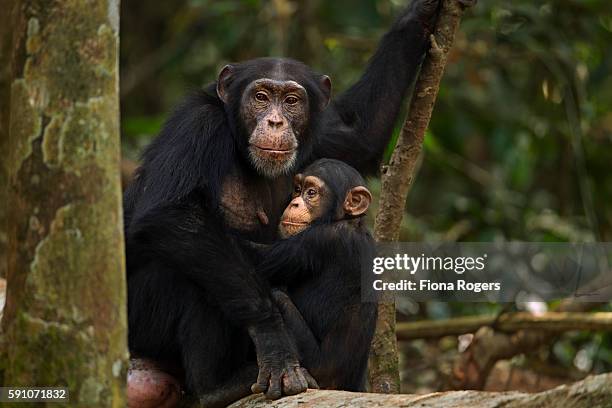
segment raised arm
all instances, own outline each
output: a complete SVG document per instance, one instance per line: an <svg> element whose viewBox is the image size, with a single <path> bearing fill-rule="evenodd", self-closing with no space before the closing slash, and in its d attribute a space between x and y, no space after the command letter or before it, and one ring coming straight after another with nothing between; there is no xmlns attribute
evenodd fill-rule
<svg viewBox="0 0 612 408"><path fill-rule="evenodd" d="M314 150L315 158L325 157L338 159L347 162L362 173L371 174L375 172L393 131L403 99L414 80L429 44L429 36L433 31L440 0L413 0L410 6L396 21L392 27L384 36L361 78L350 88L335 99L326 111Z"/></svg>

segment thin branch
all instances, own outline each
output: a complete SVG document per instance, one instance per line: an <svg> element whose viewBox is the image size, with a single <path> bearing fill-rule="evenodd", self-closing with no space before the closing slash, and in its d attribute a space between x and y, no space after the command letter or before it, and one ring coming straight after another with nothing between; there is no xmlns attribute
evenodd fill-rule
<svg viewBox="0 0 612 408"><path fill-rule="evenodd" d="M378 242L390 242L399 240L400 226L408 193L413 183L426 129L430 120L449 52L452 46L465 6L475 3L471 0L444 0L439 16L434 35L431 36L431 49L423 64L410 105L409 111L388 166L383 166L380 203L375 222L374 235ZM378 321L370 355L369 372L370 385L373 392L392 393L399 393L399 376L398 357L395 330L395 304L381 303L378 309Z"/></svg>
<svg viewBox="0 0 612 408"><path fill-rule="evenodd" d="M459 335L467 333L474 333L484 326L494 326L498 331L507 332L515 332L520 330L533 329L549 332L563 332L577 330L602 331L612 331L612 312L587 313L557 312L551 312L535 315L525 312L505 314L498 319L496 316L473 316L431 321L422 321L403 323L399 323L396 330L398 341L428 338L438 338L451 335Z"/></svg>

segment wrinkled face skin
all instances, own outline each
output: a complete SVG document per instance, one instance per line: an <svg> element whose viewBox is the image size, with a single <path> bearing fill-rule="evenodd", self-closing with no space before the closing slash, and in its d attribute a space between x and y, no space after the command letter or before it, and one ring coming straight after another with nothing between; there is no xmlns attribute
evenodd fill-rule
<svg viewBox="0 0 612 408"><path fill-rule="evenodd" d="M320 178L299 174L294 177L294 189L292 199L282 215L279 227L279 232L282 239L296 234L304 230L315 220L323 216L329 208L331 197L326 185Z"/></svg>
<svg viewBox="0 0 612 408"><path fill-rule="evenodd" d="M327 184L319 177L309 175L297 174L294 179L294 189L292 200L283 213L279 227L280 238L287 238L303 231L313 222L319 219L329 212L334 205L334 198ZM364 215L372 201L372 195L365 186L355 186L345 193L344 201L337 204L336 219Z"/></svg>
<svg viewBox="0 0 612 408"><path fill-rule="evenodd" d="M246 129L249 134L248 145L249 159L260 174L272 178L288 173L292 170L297 158L300 136L306 131L309 115L308 95L304 87L294 81L283 81L264 78L253 81L248 85L242 96L241 107L241 115Z"/></svg>

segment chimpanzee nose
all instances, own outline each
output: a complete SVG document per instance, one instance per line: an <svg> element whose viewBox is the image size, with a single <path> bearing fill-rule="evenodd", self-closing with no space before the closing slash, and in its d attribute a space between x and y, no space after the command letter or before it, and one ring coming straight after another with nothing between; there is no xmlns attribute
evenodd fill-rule
<svg viewBox="0 0 612 408"><path fill-rule="evenodd" d="M268 119L268 123L271 128L279 128L283 126L284 125L284 121L281 119Z"/></svg>

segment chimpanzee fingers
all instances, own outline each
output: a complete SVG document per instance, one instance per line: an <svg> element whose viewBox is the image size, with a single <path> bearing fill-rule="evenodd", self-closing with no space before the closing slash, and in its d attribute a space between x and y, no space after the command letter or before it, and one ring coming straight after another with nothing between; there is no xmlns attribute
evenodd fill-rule
<svg viewBox="0 0 612 408"><path fill-rule="evenodd" d="M421 0L414 3L417 8L419 15L424 17L428 17L434 14L437 10L440 4L440 0Z"/></svg>
<svg viewBox="0 0 612 408"><path fill-rule="evenodd" d="M283 395L294 395L306 391L308 385L307 381L302 372L299 366L297 367L292 367L286 370L283 376Z"/></svg>
<svg viewBox="0 0 612 408"><path fill-rule="evenodd" d="M267 399L276 400L282 396L282 386L281 388L282 375L280 371L276 370L272 370L270 377L269 384L265 395Z"/></svg>
<svg viewBox="0 0 612 408"><path fill-rule="evenodd" d="M415 19L421 23L429 26L433 23L438 13L439 7L440 9L441 0L414 0L409 7L404 15L399 21L399 25L403 27L414 24Z"/></svg>
<svg viewBox="0 0 612 408"><path fill-rule="evenodd" d="M302 374L306 380L308 385L308 388L313 389L319 389L319 386L315 379L311 375L308 371L308 370L300 366L300 370Z"/></svg>
<svg viewBox="0 0 612 408"><path fill-rule="evenodd" d="M258 375L257 380L258 381L251 386L251 391L254 393L263 393L267 391L270 378L270 374L269 370L265 370L260 369Z"/></svg>

